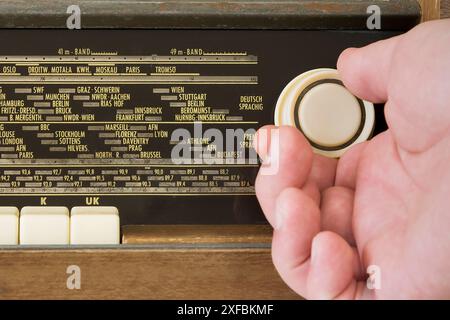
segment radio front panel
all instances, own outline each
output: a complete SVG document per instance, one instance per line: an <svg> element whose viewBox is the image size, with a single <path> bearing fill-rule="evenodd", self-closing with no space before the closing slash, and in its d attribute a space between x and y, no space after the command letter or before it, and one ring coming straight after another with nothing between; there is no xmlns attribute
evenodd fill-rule
<svg viewBox="0 0 450 320"><path fill-rule="evenodd" d="M338 56L347 47L361 46L397 34L389 31L209 30L83 30L74 32L63 30L15 30L0 30L0 152L0 205L21 208L27 206L113 206L119 209L121 225L154 224L264 224L265 220L255 197L254 183L259 166L251 146L254 132L261 126L274 123L276 101L286 85L297 76L311 69L335 67ZM386 129L382 106L375 107L376 120L375 134ZM225 142L210 133L221 132ZM231 134L242 134L241 141ZM232 151L226 146L235 141ZM179 143L187 135L189 139Z"/></svg>

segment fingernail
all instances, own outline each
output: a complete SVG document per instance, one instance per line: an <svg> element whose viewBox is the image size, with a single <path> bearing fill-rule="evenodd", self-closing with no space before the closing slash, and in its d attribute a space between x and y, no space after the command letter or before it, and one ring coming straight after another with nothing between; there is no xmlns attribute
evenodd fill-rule
<svg viewBox="0 0 450 320"><path fill-rule="evenodd" d="M317 236L313 238L311 245L311 264L314 265L317 259L318 253L318 248L316 246L316 242Z"/></svg>
<svg viewBox="0 0 450 320"><path fill-rule="evenodd" d="M260 157L263 164L266 166L270 165L270 159L271 161L270 154L268 153Z"/></svg>
<svg viewBox="0 0 450 320"><path fill-rule="evenodd" d="M258 154L260 159L263 164L268 164L270 160L270 154L269 156L270 151L268 149L267 152L262 152L266 150L261 150L259 145L258 137L259 133L255 133L253 137L253 144L252 142L253 147Z"/></svg>
<svg viewBox="0 0 450 320"><path fill-rule="evenodd" d="M271 146L271 136L273 129L274 128L260 128L256 134L254 136L253 144L254 148L257 152L261 160L264 164L268 164L270 160Z"/></svg>
<svg viewBox="0 0 450 320"><path fill-rule="evenodd" d="M279 230L283 228L287 215L287 211L282 207L284 207L282 204L278 203L276 204L275 217L275 223L274 228L275 230Z"/></svg>

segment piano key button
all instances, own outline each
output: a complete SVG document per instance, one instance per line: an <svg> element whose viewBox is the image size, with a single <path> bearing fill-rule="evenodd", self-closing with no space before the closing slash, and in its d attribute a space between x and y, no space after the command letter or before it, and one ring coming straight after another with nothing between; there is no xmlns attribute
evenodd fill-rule
<svg viewBox="0 0 450 320"><path fill-rule="evenodd" d="M120 219L118 209L115 207L101 207L88 206L84 207L74 207L71 211L71 222L70 243L73 245L109 245L120 244Z"/></svg>
<svg viewBox="0 0 450 320"><path fill-rule="evenodd" d="M41 207L23 207L20 213L20 245L69 245L70 220L68 207L51 207L43 206Z"/></svg>
<svg viewBox="0 0 450 320"><path fill-rule="evenodd" d="M19 212L18 208L14 207L0 207L0 245L17 245L19 238Z"/></svg>

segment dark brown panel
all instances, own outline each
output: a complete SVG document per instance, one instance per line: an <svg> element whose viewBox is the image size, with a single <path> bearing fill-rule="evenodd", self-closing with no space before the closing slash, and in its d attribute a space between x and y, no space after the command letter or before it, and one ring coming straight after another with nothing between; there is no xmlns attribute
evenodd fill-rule
<svg viewBox="0 0 450 320"><path fill-rule="evenodd" d="M112 0L96 1L85 1L76 2L81 7L82 17L82 28L220 28L246 28L259 29L263 28L288 29L366 29L367 9L369 5L379 5L383 13L383 29L388 30L409 29L420 21L420 8L416 0L345 0L330 0L254 1L237 0L231 1L128 1L125 6L123 1ZM75 3L71 0L31 1L26 0L0 2L0 27L6 28L15 27L40 28L66 28L67 7Z"/></svg>
<svg viewBox="0 0 450 320"><path fill-rule="evenodd" d="M450 0L441 0L441 18L450 18Z"/></svg>

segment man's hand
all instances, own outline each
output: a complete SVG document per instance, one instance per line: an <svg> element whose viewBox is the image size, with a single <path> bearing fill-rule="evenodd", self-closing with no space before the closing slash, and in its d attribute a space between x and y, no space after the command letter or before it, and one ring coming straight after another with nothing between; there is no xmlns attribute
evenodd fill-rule
<svg viewBox="0 0 450 320"><path fill-rule="evenodd" d="M348 49L341 55L337 67L347 88L360 98L374 102L386 102L385 112L389 130L375 137L370 141L353 147L339 160L329 159L313 154L306 140L296 128L280 127L278 152L271 152L270 141L260 131L257 137L256 148L262 159L278 162L279 168L277 175L259 174L256 183L256 192L265 215L274 228L273 247L273 261L284 281L298 293L306 298L332 299L375 298L389 299L420 298L450 298L450 25L449 19L421 25L404 35L376 43L361 49ZM367 267L376 265L381 272L381 290L371 290L366 287ZM279 130L273 127L265 127L259 130Z"/></svg>

